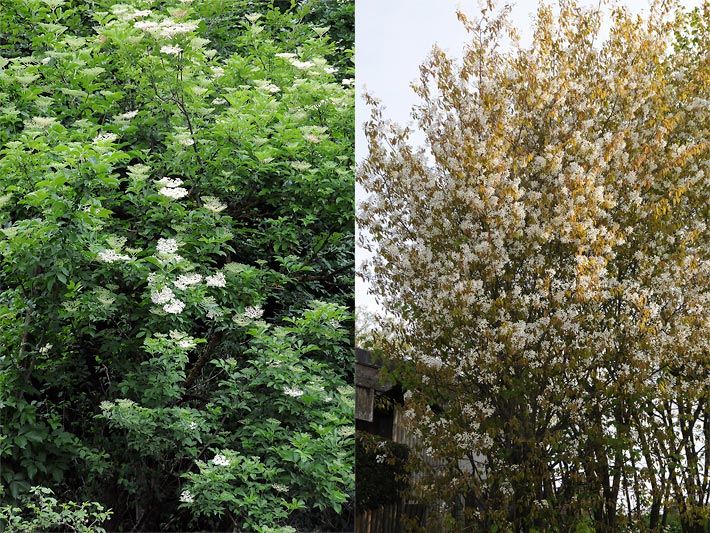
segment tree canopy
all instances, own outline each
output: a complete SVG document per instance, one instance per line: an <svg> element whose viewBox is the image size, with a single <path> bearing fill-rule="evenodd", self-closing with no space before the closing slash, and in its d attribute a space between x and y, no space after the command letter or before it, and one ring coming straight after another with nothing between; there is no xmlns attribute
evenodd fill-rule
<svg viewBox="0 0 710 533"><path fill-rule="evenodd" d="M510 10L487 1L478 19L458 13L471 38L458 61L434 47L414 88L421 101L412 111L416 126L405 128L389 122L375 97L367 96L373 113L365 126L369 152L358 171L358 181L369 195L360 206L358 222L372 237L361 244L375 253L362 270L382 308L380 351L399 367L399 378L410 391L404 408L423 451L448 465L429 473L413 494L424 501L445 503L443 512L456 515L455 503L465 500L466 521L479 531L660 531L675 515L685 531L705 531L710 514L710 254L709 35L710 5L686 14L675 2L655 2L646 16L634 16L621 6L611 8L609 38L601 38L601 12L564 0L537 8L531 45L520 45L506 16ZM423 143L413 141L413 132L422 132Z"/></svg>

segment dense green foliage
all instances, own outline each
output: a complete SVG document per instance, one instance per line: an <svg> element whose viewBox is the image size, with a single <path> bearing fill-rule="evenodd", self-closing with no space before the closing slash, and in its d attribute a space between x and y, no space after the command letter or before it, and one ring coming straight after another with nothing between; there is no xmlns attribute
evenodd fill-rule
<svg viewBox="0 0 710 533"><path fill-rule="evenodd" d="M326 18L349 3L317 3L276 7L264 2L109 1L4 0L0 14L0 288L0 506L5 505L0 521L12 529L62 527L56 516L33 517L26 503L32 486L40 499L54 491L56 512L81 510L82 502L96 502L112 512L106 530L332 530L345 527L352 513L353 473L351 330L353 259L353 95L349 85L350 65L344 60L332 68L326 58L349 58L352 36L342 29L331 39Z"/></svg>
<svg viewBox="0 0 710 533"><path fill-rule="evenodd" d="M18 506L5 506L0 508L0 518L6 526L7 530L31 533L38 531L74 531L84 533L101 533L105 531L99 524L107 520L111 513L104 510L101 505L94 502L87 502L79 504L75 502L60 502L55 498L51 489L44 487L33 487L28 495L24 495L21 499Z"/></svg>
<svg viewBox="0 0 710 533"><path fill-rule="evenodd" d="M263 10L263 4L271 4L278 9L268 13L262 22L266 30L275 38L281 41L286 48L295 48L312 36L314 26L318 32L326 32L336 47L325 54L326 59L340 70L333 74L339 79L346 78L352 74L352 68L354 36L354 19L355 3L351 0L307 0L298 2L294 0L274 0L270 2L262 0L215 0L211 2L197 3L194 7L206 23L206 37L210 38L218 50L230 52L236 50L230 28L239 24L245 15ZM284 25L280 11L289 13L296 19L304 23Z"/></svg>
<svg viewBox="0 0 710 533"><path fill-rule="evenodd" d="M356 462L357 466L356 487L357 506L359 511L374 509L391 504L399 503L406 492L409 484L409 473L407 469L407 462L409 455L409 450L407 446L387 440L372 434L358 431L356 435Z"/></svg>

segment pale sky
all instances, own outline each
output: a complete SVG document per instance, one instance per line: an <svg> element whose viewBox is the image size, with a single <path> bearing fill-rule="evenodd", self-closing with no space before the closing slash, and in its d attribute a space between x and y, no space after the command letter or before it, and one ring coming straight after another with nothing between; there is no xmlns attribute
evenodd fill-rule
<svg viewBox="0 0 710 533"><path fill-rule="evenodd" d="M356 89L356 158L358 162L363 159L366 149L362 127L368 112L362 100L363 88L380 99L385 108L386 117L401 123L409 123L411 106L416 103L416 97L409 86L418 76L418 67L423 61L434 43L447 52L459 57L466 39L466 33L455 14L458 7L473 18L479 11L478 3L474 0L356 0L356 41L355 45ZM524 45L531 39L531 21L538 4L537 0L519 0L512 8L511 19L518 30ZM373 310L375 300L367 293L367 288L360 279L356 279L356 306ZM649 3L645 0L619 0L618 4L625 5L633 12L641 12ZM701 4L701 0L685 0L683 4L687 9ZM600 0L580 0L580 4L596 7ZM355 256L358 264L363 255L358 249ZM356 198L363 193L356 188Z"/></svg>

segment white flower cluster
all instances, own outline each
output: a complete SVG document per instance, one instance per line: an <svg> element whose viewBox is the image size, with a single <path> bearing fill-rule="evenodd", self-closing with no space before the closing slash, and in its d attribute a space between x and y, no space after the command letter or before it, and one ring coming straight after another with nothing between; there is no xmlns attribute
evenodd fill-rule
<svg viewBox="0 0 710 533"><path fill-rule="evenodd" d="M38 350L40 354L45 355L53 348L53 345L50 343L48 343L46 344Z"/></svg>
<svg viewBox="0 0 710 533"><path fill-rule="evenodd" d="M162 195L175 200L183 198L188 195L188 191L184 188L180 187L173 188L163 188L158 191Z"/></svg>
<svg viewBox="0 0 710 533"><path fill-rule="evenodd" d="M226 278L222 272L218 272L215 274L210 276L206 276L205 279L206 285L209 287L213 287L222 288L226 287Z"/></svg>
<svg viewBox="0 0 710 533"><path fill-rule="evenodd" d="M139 30L149 33L155 37L170 39L178 35L192 32L198 27L198 23L193 21L179 23L169 18L167 18L160 22L148 21L140 21L135 23L134 27Z"/></svg>
<svg viewBox="0 0 710 533"><path fill-rule="evenodd" d="M181 290L184 290L191 286L196 285L202 282L202 275L195 273L197 274L190 274L180 275L174 282L175 287Z"/></svg>
<svg viewBox="0 0 710 533"><path fill-rule="evenodd" d="M214 465L218 466L222 466L225 467L230 465L230 461L223 455L217 453L211 461Z"/></svg>
<svg viewBox="0 0 710 533"><path fill-rule="evenodd" d="M130 256L123 254L111 249L106 249L98 252L98 257L102 262L109 263L122 262L127 261L131 261L132 259Z"/></svg>
<svg viewBox="0 0 710 533"><path fill-rule="evenodd" d="M262 317L264 312L263 308L255 306L250 306L244 309L244 315L247 319L256 320Z"/></svg>
<svg viewBox="0 0 710 533"><path fill-rule="evenodd" d="M179 178L174 178L164 177L156 181L156 184L161 186L158 192L162 195L175 200L182 198L188 195L187 189L181 186L184 182Z"/></svg>
<svg viewBox="0 0 710 533"><path fill-rule="evenodd" d="M303 134L304 139L313 144L317 144L321 142L325 139L327 128L323 127L313 126L305 126L300 128Z"/></svg>
<svg viewBox="0 0 710 533"><path fill-rule="evenodd" d="M120 122L124 122L129 121L137 116L138 112L138 110L132 110L116 116L115 119Z"/></svg>
<svg viewBox="0 0 710 533"><path fill-rule="evenodd" d="M179 244L174 238L159 238L156 248L156 256L161 262L174 263L178 263L184 259L177 252Z"/></svg>
<svg viewBox="0 0 710 533"><path fill-rule="evenodd" d="M306 70L314 67L315 63L311 61L301 61L293 57L288 57L289 62L298 69L302 70Z"/></svg>
<svg viewBox="0 0 710 533"><path fill-rule="evenodd" d="M184 310L185 306L184 302L176 298L163 306L163 310L167 313L172 314L180 314Z"/></svg>
<svg viewBox="0 0 710 533"><path fill-rule="evenodd" d="M178 46L169 45L165 45L160 48L161 53L168 55L169 55L177 56L183 52L182 48Z"/></svg>
<svg viewBox="0 0 710 533"><path fill-rule="evenodd" d="M290 166L296 170L302 172L309 170L312 166L310 163L302 161L294 161L290 163Z"/></svg>
<svg viewBox="0 0 710 533"><path fill-rule="evenodd" d="M27 126L31 128L46 129L58 123L58 120L54 117L47 117L35 116L28 121Z"/></svg>
<svg viewBox="0 0 710 533"><path fill-rule="evenodd" d="M151 10L138 10L128 5L124 4L118 4L111 7L111 12L119 18L124 21L129 21L134 20L140 18L144 18L152 14Z"/></svg>
<svg viewBox="0 0 710 533"><path fill-rule="evenodd" d="M289 387L285 387L283 390L284 394L285 394L291 397L297 398L303 395L304 394L303 390L296 388Z"/></svg>
<svg viewBox="0 0 710 533"><path fill-rule="evenodd" d="M112 143L116 141L118 137L115 133L103 133L96 136L93 140L93 144L99 145L108 144Z"/></svg>
<svg viewBox="0 0 710 533"><path fill-rule="evenodd" d="M103 287L98 287L93 291L93 295L100 304L105 307L110 307L116 300L116 295L109 290Z"/></svg>
<svg viewBox="0 0 710 533"><path fill-rule="evenodd" d="M260 90L272 94L278 93L281 90L278 86L267 80L256 80L252 83Z"/></svg>
<svg viewBox="0 0 710 533"><path fill-rule="evenodd" d="M349 426L342 426L338 428L338 433L340 436L347 437L353 435L355 432L355 428L352 426L347 425Z"/></svg>
<svg viewBox="0 0 710 533"><path fill-rule="evenodd" d="M159 238L156 249L159 254L166 256L170 256L176 253L178 249L179 245L175 239L169 238Z"/></svg>
<svg viewBox="0 0 710 533"><path fill-rule="evenodd" d="M193 349L197 344L194 338L181 331L171 330L169 335L172 340L176 341L178 346L183 349L188 350Z"/></svg>
<svg viewBox="0 0 710 533"><path fill-rule="evenodd" d="M213 196L205 196L201 198L204 208L215 213L218 213L226 209L227 206L224 204L217 198Z"/></svg>
<svg viewBox="0 0 710 533"><path fill-rule="evenodd" d="M180 178L176 178L164 177L154 182L158 185L168 188L175 188L180 186L183 184L183 180Z"/></svg>
<svg viewBox="0 0 710 533"><path fill-rule="evenodd" d="M194 497L192 493L188 490L187 489L183 491L182 492L180 496L180 501L184 503L193 503L194 501Z"/></svg>
<svg viewBox="0 0 710 533"><path fill-rule="evenodd" d="M200 284L204 281L207 287L226 288L226 277L221 271L210 275L204 276L198 273L181 274L171 281L152 273L148 277L148 283L152 290L150 296L153 303L161 306L164 312L172 314L179 314L185 309L185 303L177 297L174 291L168 284L172 284L175 289L183 291ZM163 262L178 262L183 260L177 253L180 244L174 238L159 238L156 248L156 257ZM203 297L201 307L207 311L208 318L214 318L223 314L212 296Z"/></svg>

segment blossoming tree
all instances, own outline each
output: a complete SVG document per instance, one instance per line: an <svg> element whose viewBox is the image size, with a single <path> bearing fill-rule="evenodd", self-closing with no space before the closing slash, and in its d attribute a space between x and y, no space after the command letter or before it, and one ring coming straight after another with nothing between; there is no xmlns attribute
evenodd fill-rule
<svg viewBox="0 0 710 533"><path fill-rule="evenodd" d="M399 365L399 377L410 391L405 406L414 432L427 454L446 462L446 468L430 471L415 495L426 501L465 503L465 519L482 531L576 530L619 531L622 527L658 531L674 513L686 531L702 531L710 515L710 458L706 446L710 433L710 321L709 134L708 3L693 14L682 13L674 2L655 3L647 17L635 17L622 8L612 8L609 38L600 38L601 14L567 0L537 9L531 46L520 46L503 10L488 2L477 21L458 13L471 37L459 63L434 47L414 88L421 101L412 112L424 140L419 146L411 140L412 130L387 122L375 97L366 96L373 112L365 127L370 151L359 170L359 182L369 195L360 205L359 222L372 238L361 243L375 253L363 271L388 318L381 323L383 355ZM452 504L445 510L452 515L461 511Z"/></svg>
<svg viewBox="0 0 710 533"><path fill-rule="evenodd" d="M214 12L224 2L80 1L47 0L2 4L0 64L0 450L0 526L24 530L73 528L123 530L238 530L265 531L345 527L353 486L352 398L348 309L352 307L352 229L353 98L346 66L337 71L325 60L338 52L325 26L301 21L309 12L265 8L240 15L226 34ZM32 515L55 505L71 514Z"/></svg>

